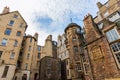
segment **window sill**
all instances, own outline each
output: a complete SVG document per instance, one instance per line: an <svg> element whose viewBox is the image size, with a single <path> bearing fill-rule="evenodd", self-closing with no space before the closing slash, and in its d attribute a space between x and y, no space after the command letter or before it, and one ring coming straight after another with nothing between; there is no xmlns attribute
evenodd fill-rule
<svg viewBox="0 0 120 80"><path fill-rule="evenodd" d="M120 41L120 38L116 40L110 42L108 41L110 45Z"/></svg>
<svg viewBox="0 0 120 80"><path fill-rule="evenodd" d="M77 70L78 72L82 72L82 70Z"/></svg>
<svg viewBox="0 0 120 80"><path fill-rule="evenodd" d="M5 34L3 35L10 36L10 34L9 34Z"/></svg>
<svg viewBox="0 0 120 80"><path fill-rule="evenodd" d="M1 46L6 47L6 45L0 45Z"/></svg>
<svg viewBox="0 0 120 80"><path fill-rule="evenodd" d="M12 26L14 25L8 24L6 25L10 26Z"/></svg>
<svg viewBox="0 0 120 80"><path fill-rule="evenodd" d="M17 35L16 35L18 37L22 37Z"/></svg>
<svg viewBox="0 0 120 80"><path fill-rule="evenodd" d="M14 58L10 58L10 60L14 60Z"/></svg>
<svg viewBox="0 0 120 80"><path fill-rule="evenodd" d="M14 47L18 47L18 45L14 45Z"/></svg>

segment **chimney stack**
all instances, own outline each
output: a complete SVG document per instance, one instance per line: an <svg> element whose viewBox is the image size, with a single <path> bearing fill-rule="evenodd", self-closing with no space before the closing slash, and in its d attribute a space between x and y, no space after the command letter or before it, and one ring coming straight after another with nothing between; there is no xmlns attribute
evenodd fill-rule
<svg viewBox="0 0 120 80"><path fill-rule="evenodd" d="M38 33L35 33L34 36L36 39L37 41L38 39Z"/></svg>
<svg viewBox="0 0 120 80"><path fill-rule="evenodd" d="M5 6L7 7L4 7L4 9L2 13L3 14L9 13L9 9L10 11L9 7Z"/></svg>
<svg viewBox="0 0 120 80"><path fill-rule="evenodd" d="M49 35L46 40L47 42L47 40L52 41L52 35Z"/></svg>
<svg viewBox="0 0 120 80"><path fill-rule="evenodd" d="M99 9L103 6L103 4L99 2L98 1L97 5Z"/></svg>

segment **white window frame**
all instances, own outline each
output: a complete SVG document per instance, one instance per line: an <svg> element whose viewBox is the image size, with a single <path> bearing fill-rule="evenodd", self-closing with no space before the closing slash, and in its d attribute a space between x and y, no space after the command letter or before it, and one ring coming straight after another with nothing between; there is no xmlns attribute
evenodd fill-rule
<svg viewBox="0 0 120 80"><path fill-rule="evenodd" d="M25 69L28 69L28 63L25 64Z"/></svg>
<svg viewBox="0 0 120 80"><path fill-rule="evenodd" d="M119 39L120 39L120 36L116 28L116 25L115 27L107 31L106 34L107 39L110 43ZM112 33L108 31L112 31L110 30L114 29L116 34L118 34L115 36L119 36L117 37L119 38L114 40L115 37L114 37L113 33ZM109 32L111 34L108 34L112 37L108 37L107 33ZM111 39L111 40L110 41L110 39ZM112 39L113 39L113 40L112 41Z"/></svg>
<svg viewBox="0 0 120 80"><path fill-rule="evenodd" d="M106 17L110 14L109 13L107 10L104 14L104 17Z"/></svg>
<svg viewBox="0 0 120 80"><path fill-rule="evenodd" d="M120 69L120 63L117 58L116 54L120 54L120 47L119 49L117 45L116 47L118 50L119 51L114 51L112 47L111 48L116 62L119 69ZM120 43L120 42L117 42L110 45L114 45L113 44L115 45L116 43Z"/></svg>
<svg viewBox="0 0 120 80"><path fill-rule="evenodd" d="M7 44L7 39L5 38L3 38L1 44L2 46L6 46Z"/></svg>
<svg viewBox="0 0 120 80"><path fill-rule="evenodd" d="M12 52L10 56L10 59L14 59L15 57L15 52Z"/></svg>

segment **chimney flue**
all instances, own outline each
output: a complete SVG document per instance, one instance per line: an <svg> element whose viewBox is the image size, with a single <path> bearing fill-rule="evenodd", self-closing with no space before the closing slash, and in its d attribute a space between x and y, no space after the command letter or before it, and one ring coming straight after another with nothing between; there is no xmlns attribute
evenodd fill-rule
<svg viewBox="0 0 120 80"><path fill-rule="evenodd" d="M3 14L9 13L9 7L5 6L7 7L4 7L2 14Z"/></svg>
<svg viewBox="0 0 120 80"><path fill-rule="evenodd" d="M99 9L103 6L103 4L99 2L98 1L97 5Z"/></svg>

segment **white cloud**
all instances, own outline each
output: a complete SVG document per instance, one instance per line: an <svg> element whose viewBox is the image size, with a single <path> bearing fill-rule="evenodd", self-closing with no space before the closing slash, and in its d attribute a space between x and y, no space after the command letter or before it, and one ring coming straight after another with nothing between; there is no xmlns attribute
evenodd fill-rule
<svg viewBox="0 0 120 80"><path fill-rule="evenodd" d="M18 10L21 14L28 24L28 28L26 32L28 34L32 34L32 35L36 32L40 33L39 34L39 44L42 45L44 44L44 41L46 37L50 34L53 34L54 39L56 40L58 34L61 34L64 30L64 29L70 22L70 18L73 17L71 18L77 17L77 19L73 19L73 22L77 22L80 25L82 25L81 21L83 18L88 12L93 14L95 15L97 8L96 4L98 1L103 2L108 1L106 0L74 0L30 0L1 0L0 3L0 10L2 13L2 9L6 6L9 6L11 11L13 11ZM38 17L44 16L46 15L54 21L49 25L47 26L42 26L42 23L38 22L34 22L37 16ZM54 30L56 31L53 31Z"/></svg>

